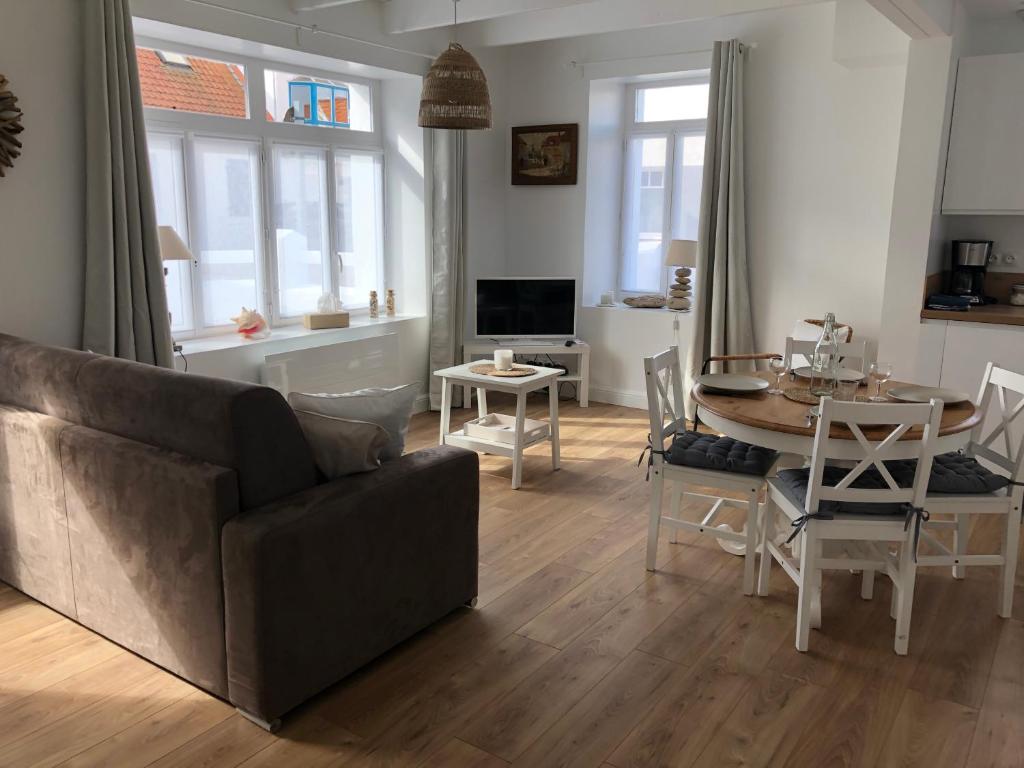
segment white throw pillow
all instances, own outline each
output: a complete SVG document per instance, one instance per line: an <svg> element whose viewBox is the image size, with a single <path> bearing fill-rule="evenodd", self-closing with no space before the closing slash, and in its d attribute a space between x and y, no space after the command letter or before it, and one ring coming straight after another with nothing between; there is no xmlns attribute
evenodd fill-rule
<svg viewBox="0 0 1024 768"><path fill-rule="evenodd" d="M402 455L412 409L418 392L418 384L411 384L392 388L369 388L342 394L316 394L290 393L287 400L296 411L304 411L333 417L374 423L384 428L389 436L389 443L382 454L382 459L395 459Z"/></svg>
<svg viewBox="0 0 1024 768"><path fill-rule="evenodd" d="M384 428L371 422L343 419L304 411L294 410L318 469L329 479L375 470L379 468L382 454L390 443L390 436Z"/></svg>

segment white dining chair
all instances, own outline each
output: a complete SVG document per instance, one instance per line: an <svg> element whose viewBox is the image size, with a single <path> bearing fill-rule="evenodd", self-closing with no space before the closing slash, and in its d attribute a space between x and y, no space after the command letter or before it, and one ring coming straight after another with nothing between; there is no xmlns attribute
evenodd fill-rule
<svg viewBox="0 0 1024 768"><path fill-rule="evenodd" d="M743 594L752 595L755 587L758 538L759 497L767 476L778 457L778 452L753 446L729 438L686 429L678 349L676 346L644 360L650 426L648 471L651 486L646 568L655 571L660 528L664 525L673 530L685 530L741 545L744 558ZM713 500L712 507L699 523L677 517L686 498ZM740 533L715 523L723 509L738 507L746 512L746 525ZM684 490L688 485L721 489L743 495L741 500ZM671 484L670 515L662 515L664 485L667 479Z"/></svg>
<svg viewBox="0 0 1024 768"><path fill-rule="evenodd" d="M817 340L802 340L787 336L784 358L790 371L798 367L809 365L813 357ZM855 369L866 375L868 366L865 340L838 342L838 351L844 366ZM856 365L852 364L851 360L856 360Z"/></svg>
<svg viewBox="0 0 1024 768"><path fill-rule="evenodd" d="M798 651L808 650L810 627L820 625L821 573L825 570L865 569L885 572L892 580L897 597L895 651L902 656L907 653L916 569L916 543L924 513L923 506L943 404L935 399L927 404L888 404L841 402L822 397L809 468L783 470L768 481L769 503L765 506L758 594L767 595L773 558L799 587L795 644ZM775 540L775 509L780 510L793 524L791 539L799 534L799 561L792 560ZM883 462L892 459L915 459L912 485L902 488ZM882 439L868 439L862 425L885 425ZM824 543L843 542L825 552ZM889 553L892 542L899 546L896 555ZM843 437L833 437L833 430L843 430ZM852 469L834 461L855 463ZM917 434L908 434L914 427L921 427Z"/></svg>
<svg viewBox="0 0 1024 768"><path fill-rule="evenodd" d="M1010 618L1013 602L1024 487L1024 436L1014 437L1015 421L1024 414L1024 376L988 363L975 406L985 415L998 417L998 424L987 434L984 420L973 429L971 439L961 455L949 454L937 456L932 472L932 481L924 505L930 515L948 515L953 519L929 520L924 527L921 541L941 554L919 554L918 567L951 566L954 578L962 578L969 566L995 566L1000 568L997 602L998 616ZM1004 515L1005 523L1000 552L991 554L968 553L969 523L974 515ZM949 549L929 531L949 528L953 534L953 549ZM988 470L969 459L979 459L992 465L1006 477ZM939 485L943 478L935 475L948 464L949 485ZM1010 392L1019 397L1016 403L1010 403ZM943 487L950 492L936 493L935 487ZM956 488L957 483L967 487Z"/></svg>

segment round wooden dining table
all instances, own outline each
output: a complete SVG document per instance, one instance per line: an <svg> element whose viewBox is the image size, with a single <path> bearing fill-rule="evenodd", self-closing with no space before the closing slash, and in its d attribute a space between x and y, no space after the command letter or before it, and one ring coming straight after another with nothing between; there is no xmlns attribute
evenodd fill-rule
<svg viewBox="0 0 1024 768"><path fill-rule="evenodd" d="M810 457L818 421L810 415L810 406L779 395L768 394L764 391L752 394L719 394L705 390L699 383L691 390L699 420L716 431L738 440L792 454ZM982 415L969 400L944 406L935 453L954 451L968 444L972 429L981 421ZM850 456L834 456L838 459L858 459L863 457L863 449L845 425L833 423L830 437L849 440ZM864 436L869 440L883 440L891 432L892 426L880 426L876 429L864 428ZM890 381L882 385L882 394L894 387L907 386L902 382ZM919 429L910 429L901 440L912 439L920 435ZM858 388L858 399L873 390L873 386ZM758 377L774 382L774 375L757 372ZM798 382L785 380L782 388L798 386ZM899 459L898 448L890 457Z"/></svg>

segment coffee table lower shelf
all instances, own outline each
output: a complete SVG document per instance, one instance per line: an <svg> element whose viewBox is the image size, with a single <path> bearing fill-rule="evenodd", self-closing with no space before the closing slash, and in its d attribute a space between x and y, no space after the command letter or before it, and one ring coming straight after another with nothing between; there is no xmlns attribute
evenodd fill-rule
<svg viewBox="0 0 1024 768"><path fill-rule="evenodd" d="M470 450L497 455L509 458L514 458L516 445L512 443L493 441L478 437L466 436L463 428L446 434L444 438L445 444L452 445ZM525 449L534 445L550 440L550 434L543 434L537 437L523 441L521 448Z"/></svg>

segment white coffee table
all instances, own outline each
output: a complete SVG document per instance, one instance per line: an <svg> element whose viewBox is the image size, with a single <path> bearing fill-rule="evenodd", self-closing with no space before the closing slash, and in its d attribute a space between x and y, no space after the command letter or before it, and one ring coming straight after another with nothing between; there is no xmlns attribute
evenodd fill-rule
<svg viewBox="0 0 1024 768"><path fill-rule="evenodd" d="M560 456L558 422L558 392L557 379L563 374L563 370L530 365L536 372L528 376L512 378L495 377L471 372L470 368L484 362L478 361L435 371L434 375L442 378L442 399L439 442L481 452L509 457L513 462L512 489L521 488L523 449L550 439L553 471L560 469ZM452 390L455 385L476 388L479 418L487 414L486 390L516 394L515 435L513 444L467 436L462 428L453 432L450 427ZM545 387L549 387L549 433L529 440L524 437L526 402L528 393Z"/></svg>

